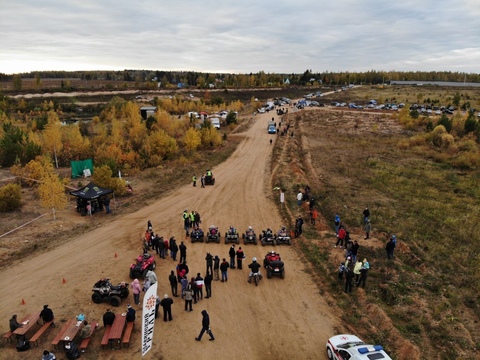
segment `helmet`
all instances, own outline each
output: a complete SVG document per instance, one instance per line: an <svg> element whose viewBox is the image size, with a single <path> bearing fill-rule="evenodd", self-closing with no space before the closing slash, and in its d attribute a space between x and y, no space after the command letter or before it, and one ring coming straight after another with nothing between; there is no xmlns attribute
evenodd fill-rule
<svg viewBox="0 0 480 360"><path fill-rule="evenodd" d="M252 230L252 226L249 226L248 229L251 230Z"/></svg>
<svg viewBox="0 0 480 360"><path fill-rule="evenodd" d="M233 226L230 226L230 229L233 229Z"/></svg>
<svg viewBox="0 0 480 360"><path fill-rule="evenodd" d="M253 262L256 262L257 260L256 256L255 258L254 256L252 259Z"/></svg>
<svg viewBox="0 0 480 360"><path fill-rule="evenodd" d="M281 229L284 230L285 230L286 227L285 226L281 226Z"/></svg>
<svg viewBox="0 0 480 360"><path fill-rule="evenodd" d="M275 255L275 251L272 250L271 253L273 255Z"/></svg>

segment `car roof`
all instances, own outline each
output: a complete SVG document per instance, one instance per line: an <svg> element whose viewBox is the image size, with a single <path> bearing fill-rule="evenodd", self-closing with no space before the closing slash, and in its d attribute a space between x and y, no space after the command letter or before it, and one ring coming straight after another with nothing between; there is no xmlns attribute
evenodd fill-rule
<svg viewBox="0 0 480 360"><path fill-rule="evenodd" d="M346 334L342 334L333 337L328 340L329 344L336 349L342 349L347 350L358 359L373 360L392 360L389 356L383 349L381 345L373 345L365 344L361 339L354 335Z"/></svg>

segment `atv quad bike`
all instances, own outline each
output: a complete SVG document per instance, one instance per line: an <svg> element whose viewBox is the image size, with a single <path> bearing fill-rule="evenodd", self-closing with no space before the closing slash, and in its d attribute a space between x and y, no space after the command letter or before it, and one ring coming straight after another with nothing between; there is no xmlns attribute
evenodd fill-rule
<svg viewBox="0 0 480 360"><path fill-rule="evenodd" d="M211 227L207 235L206 243L213 242L220 243L220 240L221 234L218 229L218 227ZM216 231L211 231L214 230Z"/></svg>
<svg viewBox="0 0 480 360"><path fill-rule="evenodd" d="M207 174L210 172L210 175L207 175L205 176L205 185L214 185L215 183L215 179L213 175L209 170L207 170Z"/></svg>
<svg viewBox="0 0 480 360"><path fill-rule="evenodd" d="M259 239L262 245L262 246L269 245L276 245L276 237L271 231L267 230L262 230L262 232L259 236Z"/></svg>
<svg viewBox="0 0 480 360"><path fill-rule="evenodd" d="M156 266L156 262L153 255L150 254L146 252L137 258L135 263L131 264L130 269L130 279L139 278L145 278L146 272L149 270L155 270Z"/></svg>
<svg viewBox="0 0 480 360"><path fill-rule="evenodd" d="M273 277L274 276L278 276L283 279L285 278L285 272L284 265L283 261L279 260L268 260L266 256L264 263L266 268L267 274L267 278L269 279Z"/></svg>
<svg viewBox="0 0 480 360"><path fill-rule="evenodd" d="M251 234L245 233L242 234L242 237L244 241L245 246L247 244L257 244L257 238L255 233L253 231Z"/></svg>
<svg viewBox="0 0 480 360"><path fill-rule="evenodd" d="M235 230L234 233L233 233L229 231L228 230L225 234L225 244L232 243L240 244L239 243L239 236L237 232Z"/></svg>
<svg viewBox="0 0 480 360"><path fill-rule="evenodd" d="M190 235L191 237L191 241L192 243L199 242L204 242L204 232L200 229L196 230L192 230Z"/></svg>
<svg viewBox="0 0 480 360"><path fill-rule="evenodd" d="M276 237L276 241L277 245L284 244L291 245L291 240L290 236L286 235L289 233L287 232L286 231L285 235L277 235Z"/></svg>
<svg viewBox="0 0 480 360"><path fill-rule="evenodd" d="M111 284L110 279L104 278L96 282L92 289L93 292L92 297L92 301L97 304L105 301L106 300L113 306L118 307L121 303L121 301L129 296L129 291L127 282L122 282L115 286Z"/></svg>

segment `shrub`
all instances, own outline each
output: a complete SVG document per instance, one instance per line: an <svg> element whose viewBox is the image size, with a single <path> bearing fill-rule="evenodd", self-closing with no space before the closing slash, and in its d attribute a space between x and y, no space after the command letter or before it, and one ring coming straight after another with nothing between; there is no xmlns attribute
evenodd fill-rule
<svg viewBox="0 0 480 360"><path fill-rule="evenodd" d="M17 184L7 184L7 185L0 187L0 212L13 211L21 207L21 187Z"/></svg>

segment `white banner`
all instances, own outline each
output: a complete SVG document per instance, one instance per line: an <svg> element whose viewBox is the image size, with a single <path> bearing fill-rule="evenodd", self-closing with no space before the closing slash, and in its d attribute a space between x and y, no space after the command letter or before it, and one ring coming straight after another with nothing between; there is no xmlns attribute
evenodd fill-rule
<svg viewBox="0 0 480 360"><path fill-rule="evenodd" d="M157 283L151 285L145 294L143 302L142 325L142 357L152 348L154 328L155 322L155 308L157 292Z"/></svg>

